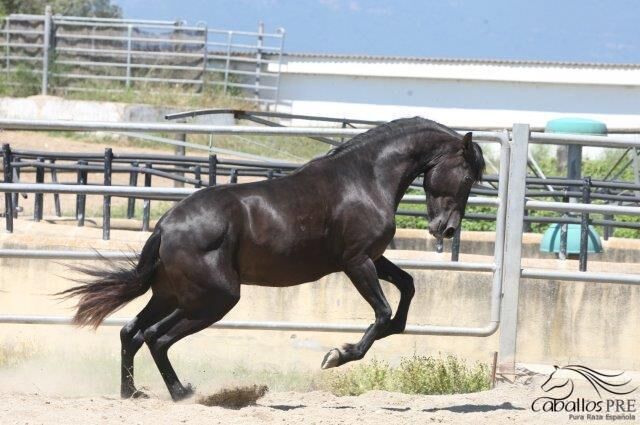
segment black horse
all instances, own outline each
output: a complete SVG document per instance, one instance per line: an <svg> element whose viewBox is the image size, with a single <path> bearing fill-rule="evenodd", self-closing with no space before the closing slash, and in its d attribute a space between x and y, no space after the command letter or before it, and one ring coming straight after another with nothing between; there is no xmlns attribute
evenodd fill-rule
<svg viewBox="0 0 640 425"><path fill-rule="evenodd" d="M314 281L330 273L343 271L375 312L375 320L359 342L330 350L323 359L322 368L332 368L362 358L376 339L403 332L414 289L413 278L382 255L395 234L395 213L403 195L417 176L424 173L430 233L439 238L450 238L460 224L472 184L481 179L485 163L480 147L471 141L471 133L462 136L441 124L417 117L396 120L367 131L303 166L290 175L273 180L205 188L191 195L176 205L164 215L147 241L137 261L126 267L82 271L94 277L90 281L62 292L67 297L80 296L75 323L97 327L107 315L152 288L153 295L142 311L121 330L122 356L121 396L126 397L142 396L134 386L133 369L135 353L146 343L173 399L178 401L192 393L192 388L181 384L167 356L168 349L182 338L202 330L223 318L240 301L240 284L285 287ZM401 297L394 317L378 280L384 279L400 289Z"/></svg>

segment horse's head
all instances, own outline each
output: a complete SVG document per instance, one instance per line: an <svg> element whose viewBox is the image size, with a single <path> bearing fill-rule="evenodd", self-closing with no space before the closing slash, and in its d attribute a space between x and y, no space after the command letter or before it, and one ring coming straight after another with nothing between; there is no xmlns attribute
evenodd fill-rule
<svg viewBox="0 0 640 425"><path fill-rule="evenodd" d="M554 370L549 376L545 382L541 385L541 389L546 392L548 392L554 389L563 387L569 383L569 378L561 379L555 376L559 370L563 370L554 364Z"/></svg>
<svg viewBox="0 0 640 425"><path fill-rule="evenodd" d="M429 233L438 238L451 238L460 225L472 185L481 179L485 164L480 146L472 141L472 133L468 132L462 139L447 145L447 149L425 173L423 187L426 193L429 224Z"/></svg>

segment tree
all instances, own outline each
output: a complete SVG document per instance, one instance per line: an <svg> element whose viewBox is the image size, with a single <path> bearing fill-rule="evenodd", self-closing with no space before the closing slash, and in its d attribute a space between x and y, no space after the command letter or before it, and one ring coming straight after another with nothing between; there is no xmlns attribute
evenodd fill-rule
<svg viewBox="0 0 640 425"><path fill-rule="evenodd" d="M51 5L53 13L62 15L73 16L91 17L118 18L122 18L122 9L115 4L111 4L111 0L0 0L0 13L6 15L14 13L32 14L43 15L46 5Z"/></svg>

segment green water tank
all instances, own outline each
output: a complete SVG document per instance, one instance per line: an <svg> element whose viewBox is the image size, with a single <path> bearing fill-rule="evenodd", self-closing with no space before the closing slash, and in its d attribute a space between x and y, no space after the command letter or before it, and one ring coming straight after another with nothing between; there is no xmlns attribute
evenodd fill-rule
<svg viewBox="0 0 640 425"><path fill-rule="evenodd" d="M540 246L540 252L556 253L560 252L561 225L556 223L551 225L544 233ZM580 254L580 242L581 224L568 224L567 233L567 254ZM599 235L593 226L589 226L587 243L589 253L599 253L603 252L602 244Z"/></svg>
<svg viewBox="0 0 640 425"><path fill-rule="evenodd" d="M547 122L545 132L556 133L590 134L595 135L607 135L607 125L597 120L582 118L559 118Z"/></svg>

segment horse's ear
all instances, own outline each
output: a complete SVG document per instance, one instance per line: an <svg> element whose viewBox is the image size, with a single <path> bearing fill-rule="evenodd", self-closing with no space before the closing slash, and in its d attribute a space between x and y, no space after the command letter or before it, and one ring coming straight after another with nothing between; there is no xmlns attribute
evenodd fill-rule
<svg viewBox="0 0 640 425"><path fill-rule="evenodd" d="M558 370L560 368L556 365L554 365L555 370Z"/></svg>
<svg viewBox="0 0 640 425"><path fill-rule="evenodd" d="M470 152L472 148L472 132L467 132L463 137L463 146L465 151Z"/></svg>

